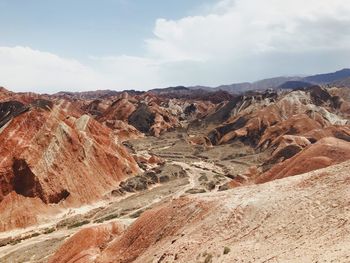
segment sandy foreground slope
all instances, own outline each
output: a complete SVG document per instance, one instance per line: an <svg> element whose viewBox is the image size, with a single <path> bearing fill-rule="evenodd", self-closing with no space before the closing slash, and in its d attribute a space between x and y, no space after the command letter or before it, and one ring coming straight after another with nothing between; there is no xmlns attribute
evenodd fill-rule
<svg viewBox="0 0 350 263"><path fill-rule="evenodd" d="M183 197L146 212L122 234L98 243L98 249L90 249L95 254L76 258L77 248L82 242L75 242L74 236L65 243L51 258L51 262L294 262L350 262L350 161L301 175L286 178L259 185L245 186L226 191ZM64 254L65 261L60 260Z"/></svg>

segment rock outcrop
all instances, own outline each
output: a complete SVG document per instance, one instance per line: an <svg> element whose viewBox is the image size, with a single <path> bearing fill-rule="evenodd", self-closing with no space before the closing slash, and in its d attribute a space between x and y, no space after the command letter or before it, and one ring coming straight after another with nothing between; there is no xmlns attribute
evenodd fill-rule
<svg viewBox="0 0 350 263"><path fill-rule="evenodd" d="M0 88L0 233L0 260L13 262L32 261L95 263L118 262L268 262L272 260L282 262L348 262L349 202L350 133L349 118L350 93L340 89L311 86L291 91L254 91L239 95L231 95L224 92L206 93L198 92L192 94L191 89L179 87L157 92L113 92L61 93L54 95L41 95L30 93L14 93Z"/></svg>
<svg viewBox="0 0 350 263"><path fill-rule="evenodd" d="M349 160L350 158L350 142L335 138L331 137L326 137L311 145L301 151L291 158L281 163L276 165L268 171L258 176L255 180L256 183L262 183L286 177L300 174L312 171L326 167Z"/></svg>
<svg viewBox="0 0 350 263"><path fill-rule="evenodd" d="M348 171L350 163L348 162L321 170L260 185L256 185L222 192L181 198L147 211L123 233L103 246L96 258L80 262L96 262L100 263L123 262L233 262L237 261L248 262L267 262L271 259L282 262L304 262L325 261L348 262L348 248L350 244L348 219L350 215L348 198L350 177ZM51 260L56 259L58 263L67 261L60 261L60 256L64 259L66 250L61 248ZM76 238L74 236L62 247L73 246L79 244L70 242ZM91 237L95 241L95 233ZM78 233L76 239L82 234Z"/></svg>
<svg viewBox="0 0 350 263"><path fill-rule="evenodd" d="M111 223L87 228L81 230L66 241L63 246L61 246L57 252L50 258L49 263L84 263L93 262L96 258L107 245L110 241L116 238L123 233L125 226L124 226L114 222Z"/></svg>
<svg viewBox="0 0 350 263"><path fill-rule="evenodd" d="M119 141L110 129L102 125L87 115L83 115L69 102L62 100L54 104L49 101L37 100L25 106L18 104L10 104L3 120L7 121L0 130L0 139L1 143L0 154L2 158L0 162L0 205L7 196L14 192L23 197L31 198L36 204L38 199L45 204L56 204L64 201L70 205L86 203L97 200L116 186L124 179L137 173L139 169L134 159ZM27 223L36 221L32 220Z"/></svg>
<svg viewBox="0 0 350 263"><path fill-rule="evenodd" d="M42 217L48 216L49 217L51 213L57 212L54 208L49 208L43 203L41 199L37 197L31 198L26 197L22 195L18 194L14 191L13 191L6 195L0 203L0 232L6 231L11 229L22 228L28 226L37 224L39 221L39 216Z"/></svg>
<svg viewBox="0 0 350 263"><path fill-rule="evenodd" d="M235 140L240 140L255 147L260 147L282 135L298 135L313 129L326 127L332 125L343 125L347 123L347 120L340 117L333 113L334 108L331 104L331 100L332 96L325 90L318 87L314 87L307 91L294 91L282 96L275 102L275 96L273 100L264 99L252 104L253 98L235 101L226 116L230 116L225 123L212 130L208 135L213 145L226 143Z"/></svg>
<svg viewBox="0 0 350 263"><path fill-rule="evenodd" d="M141 133L158 137L163 133L178 127L182 127L182 121L191 121L203 117L215 109L215 104L207 100L202 101L188 98L181 98L177 99L165 96L159 97L151 92L149 93L136 94L124 92L118 95L103 99L96 99L87 104L81 101L83 111L93 116L95 119L111 128L120 131L121 122L131 125ZM126 128L127 132L131 129Z"/></svg>

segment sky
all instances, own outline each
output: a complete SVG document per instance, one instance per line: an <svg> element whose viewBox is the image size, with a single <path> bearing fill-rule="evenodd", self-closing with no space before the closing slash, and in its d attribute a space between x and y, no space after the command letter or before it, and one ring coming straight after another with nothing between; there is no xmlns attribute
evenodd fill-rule
<svg viewBox="0 0 350 263"><path fill-rule="evenodd" d="M127 89L143 90L178 85L204 85L211 86L256 80L281 75L305 75L333 71L350 66L350 2L346 0L180 0L173 1L155 0L0 0L0 85L15 91L31 91L45 93L52 93L60 91L82 91L102 89L122 90Z"/></svg>

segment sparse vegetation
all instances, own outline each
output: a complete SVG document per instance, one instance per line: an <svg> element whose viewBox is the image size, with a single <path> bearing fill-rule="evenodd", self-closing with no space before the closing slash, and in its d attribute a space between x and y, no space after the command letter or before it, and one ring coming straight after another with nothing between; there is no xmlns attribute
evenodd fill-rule
<svg viewBox="0 0 350 263"><path fill-rule="evenodd" d="M205 190L201 188L200 189L194 188L190 188L192 189L188 189L186 192L186 193L191 194L198 194L207 192Z"/></svg>
<svg viewBox="0 0 350 263"><path fill-rule="evenodd" d="M49 234L55 231L56 230L53 226L52 228L44 229L46 230L42 233L45 234Z"/></svg>
<svg viewBox="0 0 350 263"><path fill-rule="evenodd" d="M119 214L117 213L113 214L111 214L105 217L101 218L98 219L93 222L95 223L100 223L114 219L119 217Z"/></svg>
<svg viewBox="0 0 350 263"><path fill-rule="evenodd" d="M16 239L10 242L10 243L12 246L18 244L23 240L20 239Z"/></svg>
<svg viewBox="0 0 350 263"><path fill-rule="evenodd" d="M224 253L224 255L228 254L231 250L229 247L224 247L223 255Z"/></svg>
<svg viewBox="0 0 350 263"><path fill-rule="evenodd" d="M70 229L79 227L90 223L90 222L89 220L85 220L83 221L74 223L74 224L68 226L67 228Z"/></svg>
<svg viewBox="0 0 350 263"><path fill-rule="evenodd" d="M36 232L32 234L27 237L30 238L36 237L40 235L40 233Z"/></svg>
<svg viewBox="0 0 350 263"><path fill-rule="evenodd" d="M6 246L12 242L12 238L10 237L3 239L0 240L0 247Z"/></svg>
<svg viewBox="0 0 350 263"><path fill-rule="evenodd" d="M207 254L205 259L204 262L205 263L211 263L212 262L212 258L213 258L212 254L208 253L210 254Z"/></svg>
<svg viewBox="0 0 350 263"><path fill-rule="evenodd" d="M140 215L144 212L150 208L143 208L145 209L141 209L137 211L130 215L130 218L136 218L140 217Z"/></svg>
<svg viewBox="0 0 350 263"><path fill-rule="evenodd" d="M13 238L8 238L1 240L0 241L0 247L6 246L9 245L15 245L20 243L24 240L25 240L36 237L42 234L38 232L35 232L24 236Z"/></svg>

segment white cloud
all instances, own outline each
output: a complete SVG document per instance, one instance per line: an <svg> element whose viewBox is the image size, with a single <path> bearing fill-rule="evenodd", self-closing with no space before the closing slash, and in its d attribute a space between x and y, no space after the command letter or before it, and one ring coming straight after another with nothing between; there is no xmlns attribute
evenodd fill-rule
<svg viewBox="0 0 350 263"><path fill-rule="evenodd" d="M110 57L104 57L100 58L92 57L93 62L92 63L96 69L104 75L106 79L109 79L111 83L114 83L114 89L133 89L142 90L153 87L157 86L159 83L158 73L160 65L160 62L156 60L144 57L140 57L130 56L122 55L124 56ZM113 88L113 85L110 86Z"/></svg>
<svg viewBox="0 0 350 263"><path fill-rule="evenodd" d="M1 85L5 86L13 90L20 91L30 90L44 92L51 92L61 90L76 90L80 89L84 90L102 88L105 83L103 78L93 70L77 61L70 59L65 59L53 54L36 50L26 47L16 46L18 47L0 47L0 77Z"/></svg>
<svg viewBox="0 0 350 263"><path fill-rule="evenodd" d="M157 78L157 71L159 68L159 63L152 59L128 56L106 57L99 58L93 57L89 58L91 62L87 65L73 59L63 58L51 53L34 50L28 47L17 46L15 47L0 47L0 85L15 91L34 91L44 93L51 93L61 91L84 91L100 89L113 89L117 90L128 89L144 89L157 86L159 82Z"/></svg>
<svg viewBox="0 0 350 263"><path fill-rule="evenodd" d="M186 17L177 21L158 19L154 31L155 37L147 41L150 55L156 58L171 61L176 61L176 65L185 58L184 67L177 67L186 70L190 70L192 78L188 76L178 81L187 84L193 84L198 83L215 85L225 82L252 80L267 76L282 74L308 73L331 70L341 67L349 66L350 48L350 5L348 0L263 0L223 0L208 10L206 15L200 16ZM189 66L189 59L194 63ZM171 74L176 75L176 68ZM273 63L280 65L274 67ZM170 81L174 84L174 78Z"/></svg>
<svg viewBox="0 0 350 263"><path fill-rule="evenodd" d="M283 0L235 0L237 1L223 0L212 8L213 12L207 15L188 17L175 21L162 19L158 19L154 31L156 38L147 41L151 54L171 60L174 56L197 59L211 59L227 57L233 59L274 51L283 52L304 52L317 49L335 49L348 47L350 43L350 5L348 0Z"/></svg>
<svg viewBox="0 0 350 263"><path fill-rule="evenodd" d="M252 80L277 75L302 73L303 74L333 70L350 66L350 5L348 0L222 0L213 5L203 7L200 15L185 17L178 20L158 19L155 24L152 38L145 40L147 51L142 58L125 55L91 59L90 67L75 60L61 58L55 55L22 47L0 47L0 80L2 85L18 89L29 89L42 91L102 89L106 88L119 89L145 89L173 85L217 85L231 82Z"/></svg>

